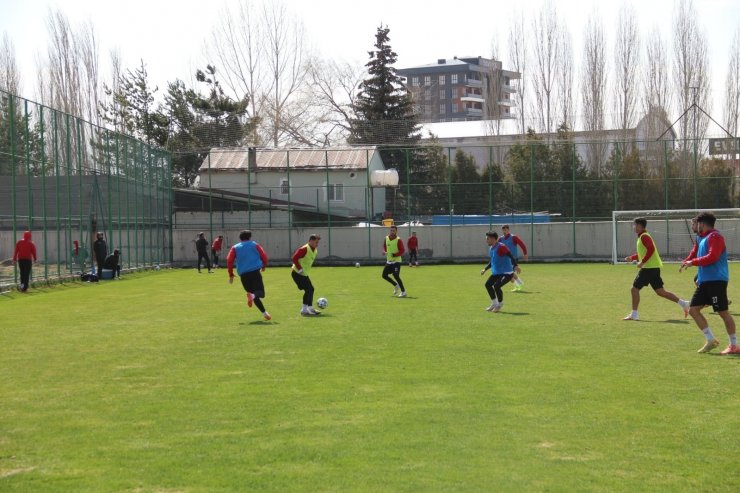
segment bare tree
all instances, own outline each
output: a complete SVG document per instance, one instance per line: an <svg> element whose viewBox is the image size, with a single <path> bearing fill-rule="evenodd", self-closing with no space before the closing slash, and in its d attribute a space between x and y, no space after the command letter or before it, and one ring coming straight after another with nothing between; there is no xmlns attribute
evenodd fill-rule
<svg viewBox="0 0 740 493"><path fill-rule="evenodd" d="M740 120L740 27L735 33L730 53L726 83L725 105L724 116L725 128L734 136L738 136L738 128Z"/></svg>
<svg viewBox="0 0 740 493"><path fill-rule="evenodd" d="M667 112L671 105L671 93L669 83L669 70L667 48L658 27L654 26L647 40L646 47L646 68L644 76L644 84L643 109L646 114L656 109L662 112Z"/></svg>
<svg viewBox="0 0 740 493"><path fill-rule="evenodd" d="M306 86L309 90L305 97L310 100L317 117L314 119L316 124L315 141L328 144L332 142L344 142L351 129L350 124L356 117L353 108L357 94L357 88L362 81L366 72L363 66L339 61L314 58L308 65L308 73L311 83Z"/></svg>
<svg viewBox="0 0 740 493"><path fill-rule="evenodd" d="M529 75L527 72L528 53L527 38L525 31L525 23L523 14L520 13L511 23L508 39L509 60L514 71L518 72L522 76L519 80L515 101L517 106L518 116L517 120L519 133L523 135L526 133L525 118L525 92L529 85L525 83Z"/></svg>
<svg viewBox="0 0 740 493"><path fill-rule="evenodd" d="M15 48L13 43L6 33L4 33L0 47L0 89L15 95L19 95L21 90L21 82L20 75L16 59Z"/></svg>
<svg viewBox="0 0 740 493"><path fill-rule="evenodd" d="M682 113L694 103L703 108L708 108L710 97L710 82L708 62L708 48L705 34L701 31L697 21L697 13L691 0L679 0L673 26L674 56L674 85L677 89L679 112ZM680 129L681 137L685 139L701 139L704 135L708 126L708 118L695 108L680 120ZM690 142L684 141L685 150L689 148Z"/></svg>
<svg viewBox="0 0 740 493"><path fill-rule="evenodd" d="M558 91L561 110L558 125L564 124L571 131L575 128L575 116L573 92L574 82L574 63L571 36L567 27L564 23L560 25L561 48L561 56L558 65Z"/></svg>
<svg viewBox="0 0 740 493"><path fill-rule="evenodd" d="M242 99L245 95L249 100L248 116L253 119L259 119L262 113L265 70L263 58L263 34L259 11L251 0L241 0L235 12L226 7L219 24L213 32L208 48L209 55L215 59L224 78L224 84L235 99ZM261 145L255 128L255 133L252 137L252 144Z"/></svg>
<svg viewBox="0 0 740 493"><path fill-rule="evenodd" d="M599 133L605 128L605 105L607 78L606 51L606 45L603 27L600 19L596 14L592 14L587 22L585 34L584 55L581 80L582 84L583 123L585 130L591 133L591 140L595 140L599 137ZM605 159L605 146L594 144L588 147L588 166L599 172L601 164Z"/></svg>
<svg viewBox="0 0 740 493"><path fill-rule="evenodd" d="M268 114L266 123L269 129L273 146L277 147L284 139L282 126L284 115L290 113L288 106L297 95L306 74L304 35L302 23L290 15L282 3L263 4L263 13L265 25L265 55L269 80L269 89L265 94L265 100Z"/></svg>
<svg viewBox="0 0 740 493"><path fill-rule="evenodd" d="M89 21L81 26L80 30L76 35L76 41L78 56L81 65L80 70L80 81L82 86L80 89L83 95L85 111L83 115L88 121L100 125L100 120L98 114L98 109L100 98L101 89L99 69L99 45L97 40L92 22Z"/></svg>
<svg viewBox="0 0 740 493"><path fill-rule="evenodd" d="M636 13L633 7L623 4L619 11L617 19L614 57L616 86L615 97L615 114L614 121L615 127L625 131L633 127L635 123L639 70L640 45L639 30Z"/></svg>
<svg viewBox="0 0 740 493"><path fill-rule="evenodd" d="M533 85L536 111L539 117L541 131L549 134L553 131L555 115L558 113L555 87L557 78L557 62L561 56L561 39L558 27L559 21L557 12L553 3L549 0L544 5L533 21L534 39L534 60Z"/></svg>
<svg viewBox="0 0 740 493"><path fill-rule="evenodd" d="M83 113L84 103L80 89L80 67L74 35L70 24L63 12L59 10L55 11L50 10L47 19L47 27L49 34L49 43L47 51L46 67L49 80L44 83L49 85L46 95L49 99L46 103L64 112L79 116Z"/></svg>

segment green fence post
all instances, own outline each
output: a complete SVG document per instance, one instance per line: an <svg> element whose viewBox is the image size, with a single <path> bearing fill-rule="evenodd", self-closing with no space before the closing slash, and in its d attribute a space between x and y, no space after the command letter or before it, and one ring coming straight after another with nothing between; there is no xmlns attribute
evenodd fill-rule
<svg viewBox="0 0 740 493"><path fill-rule="evenodd" d="M68 211L67 220L67 249L72 247L72 195L72 156L71 139L70 118L70 114L64 114L65 118L65 142L67 189L67 207ZM83 238L79 238L80 245Z"/></svg>
<svg viewBox="0 0 740 493"><path fill-rule="evenodd" d="M30 119L28 109L29 100L24 100L24 135L25 157L27 184L27 200L28 208L27 212L28 216L28 230L31 231L34 229L33 206L33 195L30 150L31 146L30 141L29 123Z"/></svg>
<svg viewBox="0 0 740 493"><path fill-rule="evenodd" d="M43 106L39 106L40 153L41 153L41 189L43 231L44 253L44 277L47 283L49 282L48 261L48 241L47 234L48 226L47 221L46 188L46 183L47 165L45 147L45 130Z"/></svg>
<svg viewBox="0 0 740 493"><path fill-rule="evenodd" d="M372 187L370 166L369 149L365 149L366 157L366 168L367 190L368 192L370 212L367 216L367 223L366 227L368 235L368 259L372 259L372 247L371 224L372 219L374 215L374 188Z"/></svg>
<svg viewBox="0 0 740 493"><path fill-rule="evenodd" d="M406 195L407 207L407 215L408 233L409 237L412 228L411 223L411 199L410 166L410 158L409 154L411 150L407 148L404 151L405 157L406 171L407 191Z"/></svg>
<svg viewBox="0 0 740 493"><path fill-rule="evenodd" d="M492 221L493 207L493 198L492 175L492 164L493 157L492 146L487 147L489 151L488 168L488 220L489 232L493 227Z"/></svg>
<svg viewBox="0 0 740 493"><path fill-rule="evenodd" d="M16 147L16 130L15 119L16 115L15 104L15 96L8 93L8 100L10 120L9 124L11 155L11 210L12 220L13 242L17 241L17 229L16 188L17 158ZM14 284L18 284L18 272L17 263L13 262Z"/></svg>
<svg viewBox="0 0 740 493"><path fill-rule="evenodd" d="M448 147L448 200L449 228L449 259L452 260L453 252L453 233L452 229L453 217L452 190L452 169L451 148Z"/></svg>
<svg viewBox="0 0 740 493"><path fill-rule="evenodd" d="M290 179L290 151L286 149L286 163L287 169L286 173L288 185L288 202L287 206L288 216L288 251L287 253L289 259L292 252L292 237L291 239L292 219L291 205L292 185Z"/></svg>
<svg viewBox="0 0 740 493"><path fill-rule="evenodd" d="M572 144L572 212L572 230L573 252L574 258L577 254L576 239L576 153L575 144Z"/></svg>
<svg viewBox="0 0 740 493"><path fill-rule="evenodd" d="M529 142L530 158L530 224L530 242L532 253L534 249L534 226L533 228L534 218L533 214L534 212L534 153L533 144Z"/></svg>
<svg viewBox="0 0 740 493"><path fill-rule="evenodd" d="M54 150L55 187L55 214L57 249L57 277L61 279L61 258L62 254L61 235L61 227L60 182L59 153L58 126L58 112L51 109L52 113L52 119ZM68 258L66 247L64 250L66 258Z"/></svg>
<svg viewBox="0 0 740 493"><path fill-rule="evenodd" d="M209 151L207 159L208 159L208 185L209 215L209 237L212 241L213 237L213 222L212 217L213 213L212 190L211 160L211 152Z"/></svg>
<svg viewBox="0 0 740 493"><path fill-rule="evenodd" d="M326 180L327 180L326 194L327 204L328 235L328 255L331 256L332 249L331 238L331 231L332 227L331 218L331 198L329 194L330 181L329 166L328 150L325 149ZM336 198L336 188L333 189ZM299 241L300 244L300 238Z"/></svg>

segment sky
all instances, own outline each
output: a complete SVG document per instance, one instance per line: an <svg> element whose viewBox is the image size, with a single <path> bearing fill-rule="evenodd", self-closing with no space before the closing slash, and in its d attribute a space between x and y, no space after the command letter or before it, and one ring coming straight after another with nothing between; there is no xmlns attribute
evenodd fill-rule
<svg viewBox="0 0 740 493"><path fill-rule="evenodd" d="M166 82L179 78L189 82L195 69L206 64L204 45L228 3L234 5L238 0L0 0L0 35L6 33L15 45L16 57L22 73L22 95L34 99L37 61L44 54L47 44L46 20L51 9L61 9L74 26L92 20L100 43L101 67L105 79L109 78L107 70L110 49L119 49L125 68L135 68L143 58L153 83L164 89ZM439 58L458 56L490 56L493 44L497 43L506 69L506 42L511 19L522 13L531 18L546 0L474 0L462 3L434 0L375 0L371 2L357 2L349 0L282 0L283 4L303 22L308 46L319 56L364 64L374 41L375 29L382 23L390 28L391 45L398 55L397 68L433 63ZM607 2L600 0L559 0L554 3L560 15L566 22L571 33L577 71L580 60L584 29L589 15L596 13L602 18L608 44L614 40L614 20L621 5L626 2L637 10L642 34L657 25L669 42L674 0L623 1ZM694 0L701 27L705 30L709 45L713 107L708 109L716 119L721 119L727 60L733 36L740 27L740 0Z"/></svg>

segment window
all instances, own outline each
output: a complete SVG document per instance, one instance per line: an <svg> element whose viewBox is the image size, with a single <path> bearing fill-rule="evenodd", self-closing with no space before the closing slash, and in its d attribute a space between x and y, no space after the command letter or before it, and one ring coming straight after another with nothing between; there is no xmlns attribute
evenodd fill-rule
<svg viewBox="0 0 740 493"><path fill-rule="evenodd" d="M446 83L446 76L444 75L439 75L439 85L445 85Z"/></svg>
<svg viewBox="0 0 740 493"><path fill-rule="evenodd" d="M431 112L431 105L425 104L424 107L424 113L425 115L429 115Z"/></svg>
<svg viewBox="0 0 740 493"><path fill-rule="evenodd" d="M431 97L431 93L430 89L425 89L424 94L424 98L425 100L429 100Z"/></svg>
<svg viewBox="0 0 740 493"><path fill-rule="evenodd" d="M428 76L428 75L424 77L424 85L426 86L430 86L431 84L431 76Z"/></svg>
<svg viewBox="0 0 740 493"><path fill-rule="evenodd" d="M281 179L280 182L280 193L283 195L287 195L289 192L289 184L288 179Z"/></svg>
<svg viewBox="0 0 740 493"><path fill-rule="evenodd" d="M440 100L445 99L446 95L446 93L445 89L440 89L439 92L439 96Z"/></svg>
<svg viewBox="0 0 740 493"><path fill-rule="evenodd" d="M446 112L446 105L444 104L440 104L439 107L439 113L441 114L445 114Z"/></svg>
<svg viewBox="0 0 740 493"><path fill-rule="evenodd" d="M411 86L418 86L419 84L419 79L417 76L413 76L411 80Z"/></svg>
<svg viewBox="0 0 740 493"><path fill-rule="evenodd" d="M459 111L458 108L458 103L452 103L452 113L457 113Z"/></svg>
<svg viewBox="0 0 740 493"><path fill-rule="evenodd" d="M452 74L451 77L451 84L457 84L458 82L458 74Z"/></svg>
<svg viewBox="0 0 740 493"><path fill-rule="evenodd" d="M330 201L344 201L343 188L343 184L328 184L327 187L328 197Z"/></svg>

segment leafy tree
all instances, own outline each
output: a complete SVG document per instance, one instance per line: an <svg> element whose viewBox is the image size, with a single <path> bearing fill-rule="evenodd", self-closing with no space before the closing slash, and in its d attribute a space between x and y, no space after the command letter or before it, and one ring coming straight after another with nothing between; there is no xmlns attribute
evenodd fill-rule
<svg viewBox="0 0 740 493"><path fill-rule="evenodd" d="M124 75L120 76L116 91L105 85L104 90L110 101L101 103L100 114L105 121L127 134L132 135L144 141L148 144L164 147L167 141L169 121L167 117L155 107L154 96L158 89L149 86L148 75L143 60L140 66L134 71L128 70Z"/></svg>
<svg viewBox="0 0 740 493"><path fill-rule="evenodd" d="M209 64L205 70L197 70L195 79L205 87L204 94L188 88L179 80L169 84L165 103L172 125L172 131L166 147L173 153L173 182L174 186L191 187L198 175L198 171L212 147L232 147L242 145L257 122L253 119L248 119L246 115L249 102L247 96L236 102L225 94L216 76L216 68Z"/></svg>
<svg viewBox="0 0 740 493"><path fill-rule="evenodd" d="M480 184L481 178L477 170L474 158L459 148L455 153L454 164L451 174L452 187L452 202L455 214L473 214L480 213L488 208L486 207L481 207L483 200L487 198L487 191L482 189Z"/></svg>
<svg viewBox="0 0 740 493"><path fill-rule="evenodd" d="M724 160L719 158L702 159L699 170L699 179L697 185L697 192L698 208L712 209L737 207L737 202L734 187L733 170L730 162Z"/></svg>

